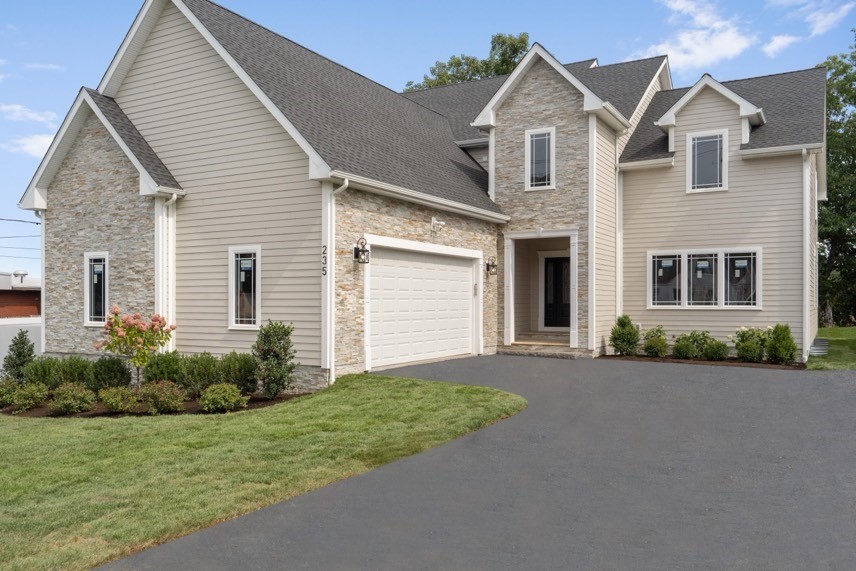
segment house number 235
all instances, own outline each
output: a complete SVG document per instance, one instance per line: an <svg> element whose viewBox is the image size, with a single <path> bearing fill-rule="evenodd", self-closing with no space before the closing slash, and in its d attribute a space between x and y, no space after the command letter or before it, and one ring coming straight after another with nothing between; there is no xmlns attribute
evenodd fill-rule
<svg viewBox="0 0 856 571"><path fill-rule="evenodd" d="M322 276L326 276L328 271L328 252L327 245L322 245L322 253L321 257L322 265Z"/></svg>

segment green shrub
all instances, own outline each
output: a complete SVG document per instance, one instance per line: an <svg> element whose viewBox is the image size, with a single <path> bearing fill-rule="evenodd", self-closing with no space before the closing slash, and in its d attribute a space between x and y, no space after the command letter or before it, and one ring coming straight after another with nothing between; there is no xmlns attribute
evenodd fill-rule
<svg viewBox="0 0 856 571"><path fill-rule="evenodd" d="M50 384L53 374L53 370L59 362L59 359L53 357L41 356L36 358L22 368L22 372L25 384L29 384L40 383L46 385Z"/></svg>
<svg viewBox="0 0 856 571"><path fill-rule="evenodd" d="M93 362L85 358L77 356L70 356L60 360L52 369L48 385L51 390L55 389L61 385L68 383L73 383L85 386L91 386L93 382Z"/></svg>
<svg viewBox="0 0 856 571"><path fill-rule="evenodd" d="M295 351L292 344L291 337L293 326L276 321L269 321L267 325L262 325L252 349L252 353L256 361L256 379L261 385L264 395L270 399L274 398L281 392L291 387L293 381L292 376L297 364L294 359Z"/></svg>
<svg viewBox="0 0 856 571"><path fill-rule="evenodd" d="M664 357L668 351L668 343L665 331L663 327L658 325L644 332L643 337L643 345L642 349L645 354L650 357Z"/></svg>
<svg viewBox="0 0 856 571"><path fill-rule="evenodd" d="M183 389L178 385L171 381L154 381L156 382L146 383L140 388L139 397L150 415L157 415L162 413L179 412L184 410L184 403L186 395Z"/></svg>
<svg viewBox="0 0 856 571"><path fill-rule="evenodd" d="M137 399L133 390L126 386L103 388L99 393L99 398L107 409L113 412L123 413L132 412L137 404Z"/></svg>
<svg viewBox="0 0 856 571"><path fill-rule="evenodd" d="M672 349L672 356L677 359L696 359L700 354L695 344L688 338L682 335L677 338L674 343Z"/></svg>
<svg viewBox="0 0 856 571"><path fill-rule="evenodd" d="M740 327L736 332L734 336L728 336L734 342L739 361L750 362L759 362L763 360L764 352L770 332L770 329Z"/></svg>
<svg viewBox="0 0 856 571"><path fill-rule="evenodd" d="M757 339L747 339L736 346L737 357L740 362L762 362L764 355L764 348Z"/></svg>
<svg viewBox="0 0 856 571"><path fill-rule="evenodd" d="M695 330L688 333L678 335L675 340L676 345L680 341L685 341L690 343L694 346L696 357L703 356L706 347L710 342L715 340L708 331L699 331Z"/></svg>
<svg viewBox="0 0 856 571"><path fill-rule="evenodd" d="M119 357L113 356L102 356L93 363L93 376L92 383L87 387L91 390L98 392L105 388L118 387L127 387L131 384L132 378L132 374L125 360Z"/></svg>
<svg viewBox="0 0 856 571"><path fill-rule="evenodd" d="M24 381L23 372L23 368L35 358L34 344L29 339L27 332L22 329L15 336L11 342L6 355L3 360L3 374L6 378L10 378L20 383Z"/></svg>
<svg viewBox="0 0 856 571"><path fill-rule="evenodd" d="M245 407L250 398L242 394L238 386L230 383L217 383L206 388L202 394L199 400L202 409L208 413L233 411Z"/></svg>
<svg viewBox="0 0 856 571"><path fill-rule="evenodd" d="M153 355L143 369L143 379L145 383L168 380L181 385L184 381L184 360L178 352L172 351Z"/></svg>
<svg viewBox="0 0 856 571"><path fill-rule="evenodd" d="M797 346L793 338L789 325L785 324L776 324L770 333L765 347L768 360L773 364L791 365L796 361L797 355Z"/></svg>
<svg viewBox="0 0 856 571"><path fill-rule="evenodd" d="M620 315L617 320L611 331L610 336L609 343L619 355L636 355L640 337L638 330L627 315Z"/></svg>
<svg viewBox="0 0 856 571"><path fill-rule="evenodd" d="M51 410L64 414L72 414L91 410L95 403L96 399L95 393L81 384L75 383L64 383L56 388L53 392L53 397L49 404Z"/></svg>
<svg viewBox="0 0 856 571"><path fill-rule="evenodd" d="M12 401L12 395L22 384L12 379L2 379L0 382L0 408L4 408L10 405Z"/></svg>
<svg viewBox="0 0 856 571"><path fill-rule="evenodd" d="M710 340L705 346L703 355L706 360L713 361L723 361L727 359L729 354L729 349L727 344L718 340Z"/></svg>
<svg viewBox="0 0 856 571"><path fill-rule="evenodd" d="M254 394L257 390L257 383L255 374L256 370L256 364L255 360L251 354L243 353L239 353L234 351L221 357L219 361L219 379L221 383L231 383L237 386L243 394Z"/></svg>
<svg viewBox="0 0 856 571"><path fill-rule="evenodd" d="M38 406L47 400L49 393L48 387L42 383L27 383L20 386L12 392L10 405L15 413L29 410Z"/></svg>
<svg viewBox="0 0 856 571"><path fill-rule="evenodd" d="M183 382L177 384L183 387L190 398L196 398L208 387L218 382L219 368L218 359L214 356L207 352L202 352L204 353L191 355L184 357L184 377Z"/></svg>

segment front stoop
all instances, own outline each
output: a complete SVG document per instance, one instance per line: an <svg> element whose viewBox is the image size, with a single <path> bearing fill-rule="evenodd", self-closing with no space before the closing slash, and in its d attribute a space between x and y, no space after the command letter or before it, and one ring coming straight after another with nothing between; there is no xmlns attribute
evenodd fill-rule
<svg viewBox="0 0 856 571"><path fill-rule="evenodd" d="M557 345L515 344L505 346L499 346L497 349L497 354L504 355L529 356L568 359L593 358L593 352L586 349L572 348L567 346Z"/></svg>

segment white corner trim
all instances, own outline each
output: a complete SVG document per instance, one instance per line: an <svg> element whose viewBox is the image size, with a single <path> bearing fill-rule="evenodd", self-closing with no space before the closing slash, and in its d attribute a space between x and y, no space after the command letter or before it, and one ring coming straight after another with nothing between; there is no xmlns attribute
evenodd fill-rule
<svg viewBox="0 0 856 571"><path fill-rule="evenodd" d="M810 155L807 151L803 151L802 159L803 165L803 206L802 210L803 224L803 297L802 342L801 361L805 362L809 355L812 339L809 339L809 323L810 309L809 288L811 276L810 272L811 264L810 256L811 250L810 244L811 236L810 206L811 200L811 176Z"/></svg>
<svg viewBox="0 0 856 571"><path fill-rule="evenodd" d="M109 253L105 251L86 251L83 256L83 269L84 277L83 282L84 286L83 295L84 300L83 307L83 325L86 327L104 327L104 321L92 321L89 319L90 315L90 303L89 294L90 286L89 263L92 258L104 258L104 302L105 320L110 311L110 277L111 271L109 259Z"/></svg>
<svg viewBox="0 0 856 571"><path fill-rule="evenodd" d="M597 117L593 114L589 114L589 155L588 159L589 177L588 185L589 211L588 237L587 244L588 266L588 349L594 351L596 342L596 278L595 274L596 254L596 231L597 217L596 213L597 175L597 155L596 151L597 141Z"/></svg>
<svg viewBox="0 0 856 571"><path fill-rule="evenodd" d="M616 175L616 247L616 316L623 315L623 281L624 235L623 221L624 217L623 198L624 191L623 186L623 173L619 171Z"/></svg>
<svg viewBox="0 0 856 571"><path fill-rule="evenodd" d="M766 120L762 109L753 104L726 87L706 73L693 87L658 119L655 124L664 130L668 127L676 125L676 115L701 91L705 88L710 88L739 106L739 114L741 118L746 117L752 125L757 126L763 124Z"/></svg>
<svg viewBox="0 0 856 571"><path fill-rule="evenodd" d="M569 345L572 348L580 348L579 333L579 313L578 304L579 288L578 247L578 233L574 230L569 236L569 250L571 270L571 290L570 294L571 306L570 336Z"/></svg>
<svg viewBox="0 0 856 571"><path fill-rule="evenodd" d="M668 157L638 161L618 163L618 167L622 171L639 170L657 168L670 167L674 166L674 156Z"/></svg>
<svg viewBox="0 0 856 571"><path fill-rule="evenodd" d="M514 309L514 284L515 262L516 257L515 248L515 240L506 234L504 241L504 329L503 345L509 346L514 342L515 338Z"/></svg>
<svg viewBox="0 0 856 571"><path fill-rule="evenodd" d="M524 191L554 190L557 188L556 177L556 163L555 159L556 151L556 128L554 126L541 128L529 129L524 131L525 171ZM531 187L531 137L538 134L550 134L550 184L545 186ZM493 134L494 128L490 128Z"/></svg>
<svg viewBox="0 0 856 571"><path fill-rule="evenodd" d="M336 281L336 198L332 182L322 182L322 238L320 256L322 325L321 360L321 367L328 370L328 383L335 384L335 339L336 307L335 303Z"/></svg>
<svg viewBox="0 0 856 571"><path fill-rule="evenodd" d="M686 193L691 194L723 191L727 191L729 187L729 179L728 175L729 171L730 154L729 141L729 132L727 128L725 129L719 129L686 133L686 159L685 163L686 167ZM718 135L722 137L722 153L723 157L722 164L721 182L720 186L711 188L700 188L696 189L692 188L692 176L693 162L692 143L695 138Z"/></svg>
<svg viewBox="0 0 856 571"><path fill-rule="evenodd" d="M401 200L441 210L460 214L474 218L496 223L505 223L511 220L509 216L467 205L446 199L429 195L409 189L340 171L333 171L329 174L332 178L350 181L351 187L378 195L387 196Z"/></svg>
<svg viewBox="0 0 856 571"><path fill-rule="evenodd" d="M323 179L329 177L331 169L319 154L309 143L291 122L237 62L225 48L220 44L182 0L171 0L174 4L208 42L233 71L276 119L309 157L309 179Z"/></svg>
<svg viewBox="0 0 856 571"><path fill-rule="evenodd" d="M488 170L488 193L491 200L495 201L496 190L495 192L496 178L495 172L496 170L496 162L495 158L496 148L496 137L495 128L490 128L488 152L489 159Z"/></svg>
<svg viewBox="0 0 856 571"><path fill-rule="evenodd" d="M233 246L228 247L228 278L227 325L227 330L246 330L255 331L259 330L262 320L263 271L262 258L262 245L255 245ZM254 253L256 257L256 266L255 270L257 275L255 298L254 302L256 323L252 325L235 323L235 307L234 302L236 294L235 283L235 256L242 253Z"/></svg>

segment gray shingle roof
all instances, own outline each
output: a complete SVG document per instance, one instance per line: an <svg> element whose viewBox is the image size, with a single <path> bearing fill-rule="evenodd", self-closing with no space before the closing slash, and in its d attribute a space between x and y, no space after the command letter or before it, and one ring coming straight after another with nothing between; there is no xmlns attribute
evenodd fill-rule
<svg viewBox="0 0 856 571"><path fill-rule="evenodd" d="M752 149L796 145L824 143L826 70L820 67L803 70L754 78L722 82L727 87L756 106L763 108L767 123L752 129L749 143L742 145L741 149ZM653 124L691 88L683 88L660 92L655 95L623 152L620 162L630 162L669 157L674 154L668 151L668 136Z"/></svg>
<svg viewBox="0 0 856 571"><path fill-rule="evenodd" d="M446 118L358 74L207 0L185 0L185 4L306 139L332 169L415 190L430 195L498 213L501 209L487 196L487 173L456 144Z"/></svg>
<svg viewBox="0 0 856 571"><path fill-rule="evenodd" d="M171 173L113 98L102 95L95 89L83 88L92 99L126 145L135 156L157 185L179 190L182 188Z"/></svg>
<svg viewBox="0 0 856 571"><path fill-rule="evenodd" d="M666 57L658 56L651 58L602 66L591 67L594 59L567 64L563 66L603 100L612 103L626 118L630 118ZM484 134L470 124L509 76L500 76L492 78L404 93L402 95L436 111L449 119L455 139L461 141L486 138Z"/></svg>

